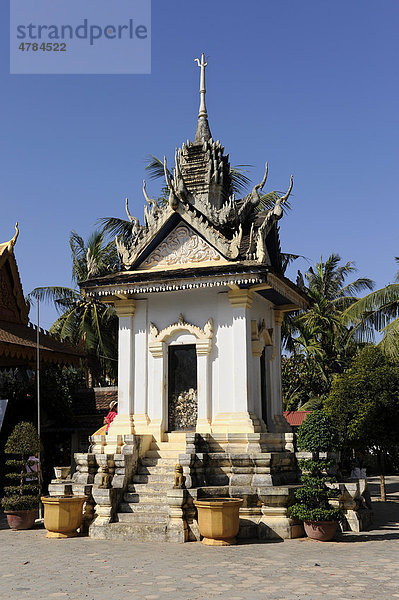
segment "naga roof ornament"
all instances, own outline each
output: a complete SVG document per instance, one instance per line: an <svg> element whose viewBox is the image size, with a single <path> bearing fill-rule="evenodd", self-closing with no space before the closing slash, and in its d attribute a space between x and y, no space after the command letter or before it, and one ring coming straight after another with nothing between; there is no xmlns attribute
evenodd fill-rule
<svg viewBox="0 0 399 600"><path fill-rule="evenodd" d="M129 220L133 224L131 238L128 242L117 238L116 242L122 266L125 270L135 270L153 249L163 230L174 219L181 220L198 233L227 260L237 262L250 261L280 269L281 261L277 222L283 217L283 207L291 192L293 184L292 175L287 193L278 199L269 210L259 211L263 188L267 182L268 166L266 161L264 176L243 199L236 200L229 158L219 140L214 141L211 135L205 99L206 92L205 73L207 63L204 54L195 60L200 68L200 103L196 131L193 143L189 140L175 151L175 164L171 173L168 169L167 162L164 156L164 172L168 195L167 202L160 204L148 196L145 180L143 184L143 192L146 203L144 207L144 225L140 225L139 220L130 214L126 198L126 210Z"/></svg>

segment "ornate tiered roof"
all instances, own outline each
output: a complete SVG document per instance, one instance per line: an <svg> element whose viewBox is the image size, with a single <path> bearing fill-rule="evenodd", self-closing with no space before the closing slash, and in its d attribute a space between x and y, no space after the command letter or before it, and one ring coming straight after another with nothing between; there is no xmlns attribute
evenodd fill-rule
<svg viewBox="0 0 399 600"><path fill-rule="evenodd" d="M171 178L164 158L164 169L166 182L169 192L167 204L161 206L149 198L144 185L144 193L147 203L145 210L145 225L140 225L138 219L130 217L134 223L132 236L129 242L116 240L123 268L127 270L135 270L144 258L143 254L166 224L177 215L188 227L193 228L228 261L248 261L273 266L278 269L281 265L277 230L276 224L283 214L282 206L286 201L291 191L293 182L292 177L287 194L279 198L273 208L267 211L258 212L262 189L266 182L268 171L267 162L263 179L242 199L236 200L233 193L233 186L229 158L219 140L214 141L211 135L205 101L205 69L207 64L203 54L200 60L196 59L201 69L200 104L196 134L193 142L188 140L175 152L175 164Z"/></svg>
<svg viewBox="0 0 399 600"><path fill-rule="evenodd" d="M275 274L297 293L296 287L283 277L282 261L279 241L278 222L283 215L283 206L291 192L293 184L292 175L287 193L278 198L270 210L259 211L262 190L267 180L268 168L267 162L263 178L244 198L236 200L233 191L233 181L229 158L219 140L215 141L212 137L209 125L205 99L205 71L207 64L203 53L201 59L196 59L200 69L200 106L194 142L187 140L175 153L175 164L171 174L164 157L164 172L168 193L167 201L161 204L149 198L144 181L143 189L145 200L143 225L127 211L132 225L132 234L129 240L117 238L116 242L121 264L121 272L84 283L83 287L89 290L104 285L132 283L148 282L150 290L155 271L157 283L167 280L174 281L187 278L187 272L195 270L196 285L201 277L212 277L216 280L218 271L231 276L231 283L246 282L239 275L245 271L248 275L248 282L266 282L266 271ZM161 283L159 289L178 289L179 286L163 288ZM307 301L302 298L301 307Z"/></svg>

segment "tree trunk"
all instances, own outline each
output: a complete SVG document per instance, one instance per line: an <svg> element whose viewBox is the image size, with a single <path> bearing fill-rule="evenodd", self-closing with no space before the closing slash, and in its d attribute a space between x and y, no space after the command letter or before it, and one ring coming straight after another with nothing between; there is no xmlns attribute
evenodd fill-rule
<svg viewBox="0 0 399 600"><path fill-rule="evenodd" d="M385 502L386 500L386 493L385 482L385 478L384 474L380 474L380 495L381 501Z"/></svg>
<svg viewBox="0 0 399 600"><path fill-rule="evenodd" d="M377 454L378 463L379 467L380 475L380 497L381 501L385 502L386 500L385 476L385 463L383 454L380 450Z"/></svg>

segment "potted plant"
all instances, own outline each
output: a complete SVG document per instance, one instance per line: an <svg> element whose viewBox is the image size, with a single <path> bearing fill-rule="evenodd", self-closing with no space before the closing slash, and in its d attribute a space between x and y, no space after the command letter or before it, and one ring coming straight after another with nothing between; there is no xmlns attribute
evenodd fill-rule
<svg viewBox="0 0 399 600"><path fill-rule="evenodd" d="M5 475L13 484L4 487L5 496L2 498L1 505L7 517L8 523L11 529L27 529L33 526L37 513L39 498L39 473L33 469L37 463L35 456L39 451L40 442L35 427L29 422L20 422L16 426L6 442L5 453L14 456L6 461L6 465L12 471Z"/></svg>
<svg viewBox="0 0 399 600"><path fill-rule="evenodd" d="M312 453L312 458L304 458L299 461L299 466L302 470L301 481L304 485L295 491L296 503L290 508L290 516L303 521L305 531L308 537L322 541L329 541L334 537L339 522L343 517L342 511L332 508L329 500L339 495L339 490L330 489L327 484L337 480L330 472L335 465L335 460L327 457L320 458L320 453L335 450L338 446L338 432L331 418L322 410L315 410L307 418L299 428L297 436L297 444L299 449Z"/></svg>

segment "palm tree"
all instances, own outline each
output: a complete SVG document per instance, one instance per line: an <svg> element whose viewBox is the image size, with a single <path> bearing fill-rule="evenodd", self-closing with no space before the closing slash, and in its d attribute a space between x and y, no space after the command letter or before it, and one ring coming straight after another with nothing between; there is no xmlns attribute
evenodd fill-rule
<svg viewBox="0 0 399 600"><path fill-rule="evenodd" d="M106 242L104 232L95 231L86 242L74 230L70 236L69 242L72 255L72 280L76 286L72 288L58 286L34 288L27 297L28 302L34 300L49 301L53 303L60 315L50 328L50 332L62 340L69 341L81 347L87 353L90 377L97 381L103 373L114 377L116 372L117 356L117 324L118 320L112 307L104 305L94 298L83 295L78 288L78 283L92 277L102 276L116 269L118 261L117 254L114 242Z"/></svg>
<svg viewBox="0 0 399 600"><path fill-rule="evenodd" d="M388 355L397 360L399 357L399 270L395 277L396 283L390 284L378 290L373 291L369 294L349 306L344 312L343 316L347 323L352 326L352 337L363 340L369 342L374 340L376 329L382 337L381 341L377 344L380 349ZM399 257L395 257L395 261L399 264Z"/></svg>
<svg viewBox="0 0 399 600"><path fill-rule="evenodd" d="M295 356L302 356L313 374L315 385L312 393L316 391L327 393L330 387L333 374L342 372L348 363L348 358L354 354L354 341L350 344L351 331L347 326L347 320L343 317L344 311L358 301L357 294L365 289L372 290L373 282L367 278L359 278L350 283L346 283L347 277L357 270L351 260L340 266L341 259L338 254L332 253L324 263L323 258L306 272L304 276L299 272L298 282L303 286L310 299L310 308L295 315L287 316L283 323L283 343L287 351L291 352ZM305 279L307 283L307 287L303 284Z"/></svg>

